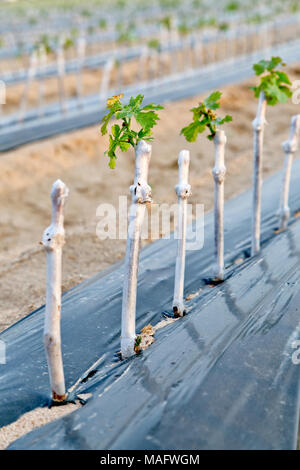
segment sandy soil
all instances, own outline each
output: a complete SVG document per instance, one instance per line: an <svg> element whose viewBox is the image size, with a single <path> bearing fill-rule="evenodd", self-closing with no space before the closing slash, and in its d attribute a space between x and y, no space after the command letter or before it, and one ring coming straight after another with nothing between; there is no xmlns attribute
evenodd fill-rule
<svg viewBox="0 0 300 470"><path fill-rule="evenodd" d="M104 154L108 138L100 136L99 125L25 146L14 151L0 154L0 208L1 212L0 231L1 248L0 257L0 330L4 329L42 304L45 298L45 254L40 243L43 230L49 225L51 211L49 194L53 180L60 178L70 187L70 196L66 208L65 224L67 241L64 249L63 290L67 290L123 257L125 249L125 240L98 240L96 233L97 218L96 210L99 203L112 203L118 208L118 195L128 195L133 176L134 164L134 153L120 154L115 171L108 168L108 159ZM155 132L149 180L153 190L154 202L176 203L174 188L177 178L177 163L178 153L183 147L191 150L190 180L193 192L191 202L204 203L206 212L213 207L213 180L211 173L213 162L213 145L203 137L196 143L188 145L178 131L190 121L189 109L199 101L201 96L169 104L161 114L161 121ZM225 194L227 199L250 187L252 178L252 132L251 123L256 111L256 103L251 97L249 82L225 88L222 103L222 111L233 114L233 123L227 129L226 163L227 167ZM264 175L269 175L282 167L283 159L281 144L288 136L290 117L300 111L296 105L290 103L277 108L268 108L265 144ZM294 67L293 76L299 79L300 68Z"/></svg>
<svg viewBox="0 0 300 470"><path fill-rule="evenodd" d="M13 442L38 427L43 426L50 422L69 414L81 407L79 403L74 404L70 403L64 406L49 408L48 407L42 408L37 408L23 415L16 421L4 427L0 428L0 450L4 450Z"/></svg>

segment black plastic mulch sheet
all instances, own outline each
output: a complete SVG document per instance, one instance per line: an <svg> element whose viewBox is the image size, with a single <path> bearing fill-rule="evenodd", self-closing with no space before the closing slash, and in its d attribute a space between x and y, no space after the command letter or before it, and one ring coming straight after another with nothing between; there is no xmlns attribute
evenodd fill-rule
<svg viewBox="0 0 300 470"><path fill-rule="evenodd" d="M188 315L157 332L155 343L140 355L122 363L116 354L119 350L123 267L119 264L64 294L62 308L62 336L66 383L69 388L77 382L75 393L93 393L86 405L74 413L34 431L13 443L10 448L17 449L290 449L296 447L299 407L299 366L292 363L293 341L299 339L300 322L300 223L293 218L288 231L275 235L281 175L277 174L263 184L262 252L254 258L249 258L251 217L251 191L228 202L225 209L225 243L227 280L212 288L206 281L213 271L213 215L205 215L205 242L202 250L187 252L185 294L200 293L187 302ZM0 365L0 422L2 426L15 420L24 412L47 404L49 389L47 369L42 339L44 306L1 334L0 339L7 344L7 365ZM152 326L162 319L162 312L171 310L173 290L176 240L159 240L141 251L138 290L137 315L137 331L150 322ZM300 208L300 160L293 167L290 205L293 213ZM234 260L245 258L243 263L235 265Z"/></svg>

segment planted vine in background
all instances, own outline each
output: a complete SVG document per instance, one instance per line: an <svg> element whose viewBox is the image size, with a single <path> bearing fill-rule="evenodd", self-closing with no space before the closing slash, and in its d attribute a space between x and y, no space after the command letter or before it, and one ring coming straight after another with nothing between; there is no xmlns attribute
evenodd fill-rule
<svg viewBox="0 0 300 470"><path fill-rule="evenodd" d="M158 39L154 38L152 39L151 39L147 42L147 46L150 47L148 48L154 50L158 52L160 50L161 46L160 41Z"/></svg>
<svg viewBox="0 0 300 470"><path fill-rule="evenodd" d="M100 19L98 23L98 27L102 30L108 29L107 28L107 23L106 19L102 18L103 19Z"/></svg>
<svg viewBox="0 0 300 470"><path fill-rule="evenodd" d="M46 34L45 34L40 37L40 39L35 43L34 48L36 50L40 50L41 46L47 55L53 52L54 50L53 46L52 46L50 37Z"/></svg>
<svg viewBox="0 0 300 470"><path fill-rule="evenodd" d="M192 108L191 111L193 114L193 121L181 130L181 134L183 134L188 142L193 142L197 140L198 135L208 130L207 138L214 141L215 147L215 165L213 169L213 173L215 184L214 219L215 221L215 246L216 266L214 276L214 281L219 282L224 280L224 182L226 170L224 158L226 139L224 131L217 128L225 123L232 121L232 116L228 115L222 118L217 116L216 110L220 107L220 99L223 94L219 91L215 91L208 96L204 101L199 103L198 107Z"/></svg>
<svg viewBox="0 0 300 470"><path fill-rule="evenodd" d="M118 32L118 37L117 42L122 43L129 45L133 43L137 38L136 32L136 28L135 23L131 22L127 25L124 26L124 24L120 22L116 25L116 28Z"/></svg>
<svg viewBox="0 0 300 470"><path fill-rule="evenodd" d="M35 50L40 50L42 47L46 54L47 55L53 53L58 47L60 40L61 39L57 36L51 38L48 34L44 34L35 42L34 47ZM65 50L67 50L75 45L75 42L79 35L78 29L72 28L69 36L63 37L61 41L61 47Z"/></svg>
<svg viewBox="0 0 300 470"><path fill-rule="evenodd" d="M187 23L183 21L179 24L177 30L178 28L178 32L181 36L185 36L188 35L191 31L191 29Z"/></svg>
<svg viewBox="0 0 300 470"><path fill-rule="evenodd" d="M164 108L160 105L156 105L152 103L142 107L144 96L140 94L135 97L131 97L128 104L122 104L121 101L124 95L120 94L113 97L107 100L107 109L110 111L102 118L101 135L107 134L107 128L109 123L112 119L121 120L121 125L115 123L111 128L111 132L109 135L109 147L105 154L107 154L110 160L109 163L110 168L115 168L116 161L117 157L116 153L118 149L125 153L131 146L135 148L140 140L153 141L152 130L156 123L160 119L156 111ZM132 122L133 118L140 127L139 131L135 131L132 127Z"/></svg>
<svg viewBox="0 0 300 470"><path fill-rule="evenodd" d="M170 16L166 16L162 18L159 21L159 22L166 30L170 31L172 27L172 17Z"/></svg>
<svg viewBox="0 0 300 470"><path fill-rule="evenodd" d="M263 148L263 138L265 121L266 105L274 106L279 103L286 103L292 95L290 88L291 83L287 74L281 70L277 70L277 66L286 66L280 57L273 57L269 60L262 60L252 66L257 76L260 76L260 81L258 85L250 88L254 91L255 98L259 98L257 113L256 117L253 122L254 138L254 166L253 189L253 203L252 226L252 243L251 254L254 255L260 251L260 224L261 202L262 170Z"/></svg>
<svg viewBox="0 0 300 470"><path fill-rule="evenodd" d="M231 11L229 12L236 11L240 8L240 3L236 1L232 1L228 3L225 7L225 11Z"/></svg>
<svg viewBox="0 0 300 470"><path fill-rule="evenodd" d="M75 43L75 39L72 37L66 37L63 42L62 46L64 50L67 50L71 48L72 47L74 47Z"/></svg>

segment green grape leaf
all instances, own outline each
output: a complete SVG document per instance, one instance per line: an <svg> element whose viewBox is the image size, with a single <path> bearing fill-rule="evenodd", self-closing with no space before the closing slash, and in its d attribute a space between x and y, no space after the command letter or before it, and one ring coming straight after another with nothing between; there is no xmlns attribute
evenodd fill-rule
<svg viewBox="0 0 300 470"><path fill-rule="evenodd" d="M135 97L130 97L128 104L123 104L121 100L124 94L120 94L108 99L107 104L108 113L101 120L102 125L101 130L102 135L107 134L108 125L112 119L121 120L121 125L113 123L109 137L109 145L108 149L105 153L110 159L109 164L110 168L115 168L117 155L116 154L118 149L123 152L129 151L130 146L135 147L139 141L143 139L149 141L153 140L152 133L152 128L156 125L159 118L156 111L163 109L163 106L151 103L142 107L144 96L140 94ZM140 128L137 132L131 126L133 117Z"/></svg>
<svg viewBox="0 0 300 470"><path fill-rule="evenodd" d="M260 82L257 86L249 87L254 91L254 95L257 99L262 91L264 93L266 98L267 104L273 106L280 102L285 104L292 95L292 93L289 87L291 85L291 81L286 73L276 69L278 65L284 66L284 63L280 57L273 57L269 60L262 60L252 66L256 74L257 75L261 75Z"/></svg>
<svg viewBox="0 0 300 470"><path fill-rule="evenodd" d="M195 142L199 134L203 133L207 129L209 132L207 138L212 141L216 133L217 127L227 122L232 121L232 116L227 115L223 118L217 117L215 110L220 107L220 99L223 94L219 91L215 91L208 96L203 102L199 103L199 107L195 107L190 110L193 114L193 122L188 125L181 130L181 134L185 137L188 142Z"/></svg>

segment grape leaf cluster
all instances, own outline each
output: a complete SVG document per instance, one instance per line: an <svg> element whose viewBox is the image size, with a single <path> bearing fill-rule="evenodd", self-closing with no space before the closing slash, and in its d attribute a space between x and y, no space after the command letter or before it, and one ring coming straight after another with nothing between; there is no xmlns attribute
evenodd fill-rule
<svg viewBox="0 0 300 470"><path fill-rule="evenodd" d="M217 115L214 111L220 107L220 99L223 94L219 91L215 91L208 96L203 102L200 102L198 107L195 107L190 110L193 114L193 122L188 125L181 130L181 134L183 134L188 142L192 142L196 141L199 133L203 133L207 128L209 132L208 139L211 140L215 137L217 126L224 124L226 122L232 121L232 116L227 115L223 118L217 117Z"/></svg>
<svg viewBox="0 0 300 470"><path fill-rule="evenodd" d="M292 95L292 93L289 87L291 84L290 80L287 74L275 68L280 65L283 66L285 65L280 57L272 57L271 60L262 60L252 66L257 76L261 76L259 85L254 87L249 87L254 91L255 97L259 98L260 92L264 92L268 106L269 105L275 106L278 102L286 103Z"/></svg>
<svg viewBox="0 0 300 470"><path fill-rule="evenodd" d="M107 127L111 119L121 120L121 125L115 123L111 128L111 132L109 135L109 148L105 153L110 158L109 165L111 169L115 168L116 160L117 156L115 152L119 149L123 152L127 151L131 146L135 147L140 140L152 141L152 129L157 123L159 117L156 111L164 108L160 105L156 105L152 103L142 107L144 96L140 94L135 97L131 97L128 104L122 104L121 101L123 94L119 94L107 100L107 108L109 111L102 119L101 132L104 136L107 132ZM139 125L141 130L136 131L131 128L133 117Z"/></svg>

